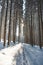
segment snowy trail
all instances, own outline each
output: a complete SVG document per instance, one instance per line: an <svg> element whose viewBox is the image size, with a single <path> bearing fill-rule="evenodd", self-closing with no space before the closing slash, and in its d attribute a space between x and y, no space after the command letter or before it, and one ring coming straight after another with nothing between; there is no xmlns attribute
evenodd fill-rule
<svg viewBox="0 0 43 65"><path fill-rule="evenodd" d="M36 47L32 47L32 46L27 44L23 44L19 43L21 44L17 44L14 46L3 49L0 51L0 65L43 65L43 48L41 51L40 48Z"/></svg>
<svg viewBox="0 0 43 65"><path fill-rule="evenodd" d="M17 53L19 53L15 55L13 61L13 63L16 59L16 64L15 65L23 65L23 49L22 46L20 50L19 49ZM22 54L21 52L22 50ZM14 65L14 62L13 64Z"/></svg>
<svg viewBox="0 0 43 65"><path fill-rule="evenodd" d="M24 52L23 50L24 54L23 52L24 62L25 60L24 65L25 65L26 62L26 65L31 65L30 59L26 56L26 52L24 47Z"/></svg>
<svg viewBox="0 0 43 65"><path fill-rule="evenodd" d="M25 46L24 47L27 59L28 58L30 58L30 63L33 63L30 65L43 65L43 51L39 50L40 49L36 50L37 48L36 49L30 46L23 45Z"/></svg>
<svg viewBox="0 0 43 65"><path fill-rule="evenodd" d="M29 58L29 60L31 64L32 65L38 65L36 61L36 58L32 57L35 55L30 51L27 51L26 47L25 49L25 53L28 60Z"/></svg>
<svg viewBox="0 0 43 65"><path fill-rule="evenodd" d="M33 62L32 62L28 52L25 50L25 49L24 47L24 52L28 65L33 65Z"/></svg>
<svg viewBox="0 0 43 65"><path fill-rule="evenodd" d="M25 53L26 53L26 52L24 48L24 46L22 50L23 50L22 55L19 50L18 52L18 55L15 56L13 61L15 61L16 58L16 65L31 65L30 61L29 63L29 57L28 59ZM14 63L13 62L13 64L14 64Z"/></svg>

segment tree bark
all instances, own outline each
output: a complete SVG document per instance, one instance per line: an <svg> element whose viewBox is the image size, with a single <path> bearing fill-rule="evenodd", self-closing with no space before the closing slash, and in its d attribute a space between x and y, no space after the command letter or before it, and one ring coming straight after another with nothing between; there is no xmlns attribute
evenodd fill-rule
<svg viewBox="0 0 43 65"><path fill-rule="evenodd" d="M12 7L12 0L11 0L10 7L10 15L9 22L9 26L8 37L8 46L10 42L11 37L10 39L11 35L11 19Z"/></svg>
<svg viewBox="0 0 43 65"><path fill-rule="evenodd" d="M6 11L5 22L4 33L4 45L5 47L6 39L6 27L7 19L8 7L8 0L7 0L7 4Z"/></svg>
<svg viewBox="0 0 43 65"><path fill-rule="evenodd" d="M5 4L5 0L2 0L2 4L1 15L0 27L0 42L1 40L1 33L2 21L4 13Z"/></svg>
<svg viewBox="0 0 43 65"><path fill-rule="evenodd" d="M38 12L39 22L39 43L41 49L42 46L42 15L41 4L41 0L39 0L38 8Z"/></svg>

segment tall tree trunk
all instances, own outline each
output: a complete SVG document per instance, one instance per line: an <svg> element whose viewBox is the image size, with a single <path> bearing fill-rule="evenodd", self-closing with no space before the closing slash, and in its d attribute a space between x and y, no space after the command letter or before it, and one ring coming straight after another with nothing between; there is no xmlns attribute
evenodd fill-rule
<svg viewBox="0 0 43 65"><path fill-rule="evenodd" d="M28 24L27 26L28 21L26 21L26 43L28 43Z"/></svg>
<svg viewBox="0 0 43 65"><path fill-rule="evenodd" d="M1 15L0 26L0 41L1 39L1 31L2 21L4 13L5 4L5 0L2 0L2 4Z"/></svg>
<svg viewBox="0 0 43 65"><path fill-rule="evenodd" d="M30 40L32 47L33 45L33 37L32 26L32 10L31 13L31 21L30 32Z"/></svg>
<svg viewBox="0 0 43 65"><path fill-rule="evenodd" d="M4 45L5 47L6 39L6 27L7 19L8 7L8 0L7 1L6 11L5 22L4 33Z"/></svg>
<svg viewBox="0 0 43 65"><path fill-rule="evenodd" d="M11 19L12 7L12 0L11 0L10 9L10 16L9 20L10 18L9 23L9 27L8 38L8 46L10 42L11 37L10 39L11 35Z"/></svg>
<svg viewBox="0 0 43 65"><path fill-rule="evenodd" d="M19 33L18 40L18 44L20 41L20 21L21 23L20 16L20 12L18 12L18 19L19 23L18 21L19 29Z"/></svg>
<svg viewBox="0 0 43 65"><path fill-rule="evenodd" d="M34 13L33 16L33 42L35 46L35 35L34 24Z"/></svg>
<svg viewBox="0 0 43 65"><path fill-rule="evenodd" d="M15 44L15 34L16 32L15 33L16 29L16 21L15 17L16 19L15 15L15 11L14 10L14 14L13 25L13 41Z"/></svg>
<svg viewBox="0 0 43 65"><path fill-rule="evenodd" d="M39 22L39 43L41 49L42 46L42 15L41 4L41 0L39 0L38 8L38 12Z"/></svg>
<svg viewBox="0 0 43 65"><path fill-rule="evenodd" d="M15 30L16 24L16 20L15 17L16 19L15 15L16 17L15 9L14 7L13 16L13 41L15 44ZM13 6L15 7L15 2Z"/></svg>

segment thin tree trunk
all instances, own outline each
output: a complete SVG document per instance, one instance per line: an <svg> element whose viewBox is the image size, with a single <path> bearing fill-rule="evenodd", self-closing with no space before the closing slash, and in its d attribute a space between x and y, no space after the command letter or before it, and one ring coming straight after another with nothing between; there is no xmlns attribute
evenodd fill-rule
<svg viewBox="0 0 43 65"><path fill-rule="evenodd" d="M21 23L20 18L20 14L18 13L19 24L18 22L19 26L19 33L18 40L18 44L20 41L20 21Z"/></svg>
<svg viewBox="0 0 43 65"><path fill-rule="evenodd" d="M7 0L7 4L6 11L5 22L4 33L4 45L5 47L6 39L6 27L7 19L8 7L8 0Z"/></svg>
<svg viewBox="0 0 43 65"><path fill-rule="evenodd" d="M32 26L32 10L31 13L31 22L30 33L30 40L32 47L33 45L33 37Z"/></svg>
<svg viewBox="0 0 43 65"><path fill-rule="evenodd" d="M15 24L16 26L15 22L16 24L15 16L16 12L15 14L15 9L14 7L13 16L13 41L15 44ZM15 4L14 2L14 6L15 8Z"/></svg>
<svg viewBox="0 0 43 65"><path fill-rule="evenodd" d="M41 0L39 0L38 11L39 23L39 43L41 49L42 46L42 15L41 4Z"/></svg>
<svg viewBox="0 0 43 65"><path fill-rule="evenodd" d="M11 0L10 9L10 16L9 20L10 18L9 23L9 27L8 38L8 46L10 42L11 32L11 19L12 7L12 0Z"/></svg>
<svg viewBox="0 0 43 65"><path fill-rule="evenodd" d="M14 10L14 14L13 25L13 41L15 44L15 34L16 32L15 33L16 27L16 21L15 17L16 19L15 15L15 11Z"/></svg>

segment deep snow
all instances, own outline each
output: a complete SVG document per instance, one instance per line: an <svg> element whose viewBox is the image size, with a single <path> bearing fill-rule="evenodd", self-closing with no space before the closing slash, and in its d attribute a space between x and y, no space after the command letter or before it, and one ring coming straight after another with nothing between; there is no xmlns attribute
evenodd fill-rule
<svg viewBox="0 0 43 65"><path fill-rule="evenodd" d="M32 47L31 45L23 43L18 43L20 44L17 44L13 46L12 45L9 47L5 48L0 50L0 65L43 65L43 48L41 49L40 50L39 46L34 46ZM3 48L3 44L2 47ZM0 46L0 48L1 48L1 47Z"/></svg>

